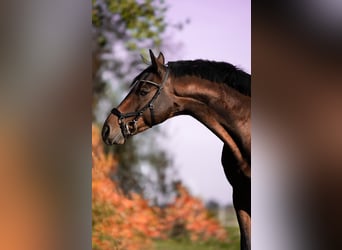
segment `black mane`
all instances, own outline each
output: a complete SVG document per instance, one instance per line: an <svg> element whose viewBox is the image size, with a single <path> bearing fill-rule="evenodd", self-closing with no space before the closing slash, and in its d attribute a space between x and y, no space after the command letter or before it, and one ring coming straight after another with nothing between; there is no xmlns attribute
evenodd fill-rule
<svg viewBox="0 0 342 250"><path fill-rule="evenodd" d="M189 75L195 76L215 82L220 83L224 83L240 92L241 93L248 96L251 96L251 76L247 73L231 64L224 62L219 62L203 60L194 60L192 61L182 61L168 62L168 67L170 68L170 72L173 76L178 77Z"/></svg>

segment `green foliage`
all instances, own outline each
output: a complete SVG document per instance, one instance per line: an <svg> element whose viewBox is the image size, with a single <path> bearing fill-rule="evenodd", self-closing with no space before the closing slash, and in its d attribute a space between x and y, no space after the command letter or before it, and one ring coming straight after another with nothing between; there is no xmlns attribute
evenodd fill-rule
<svg viewBox="0 0 342 250"><path fill-rule="evenodd" d="M169 240L165 240L163 241L156 241L155 244L154 249L157 250L239 250L240 248L239 243L232 243L234 244L227 243L223 243L214 241L210 242L195 243L190 241L182 240L183 241Z"/></svg>
<svg viewBox="0 0 342 250"><path fill-rule="evenodd" d="M147 49L151 48L155 49L161 46L163 33L166 27L164 16L167 9L163 1L151 0L145 0L141 1L135 0L92 0L92 24L93 46L93 116L94 120L98 102L105 99L108 89L108 84L104 88L102 76L104 72L110 72L119 81L123 83L128 83L129 79L133 79L132 71L141 63L139 53L146 53ZM121 51L113 51L114 46L122 47ZM124 58L116 56L118 54L125 54Z"/></svg>
<svg viewBox="0 0 342 250"><path fill-rule="evenodd" d="M161 45L161 41L160 34L165 30L166 24L163 17L166 10L166 8L163 1L147 0L143 1L129 0L92 0L92 20L93 28L97 29L98 34L101 38L98 44L100 47L104 47L109 40L106 32L111 32L116 33L117 38L125 40L126 48L132 50L143 49L143 47L139 46L139 42L143 41L145 43L146 39L152 41L155 48Z"/></svg>
<svg viewBox="0 0 342 250"><path fill-rule="evenodd" d="M240 238L239 229L237 226L227 227L229 238L229 242L226 243L213 240L214 241L200 242L193 242L186 239L186 237L176 240L172 239L155 241L154 244L154 249L157 250L240 250Z"/></svg>

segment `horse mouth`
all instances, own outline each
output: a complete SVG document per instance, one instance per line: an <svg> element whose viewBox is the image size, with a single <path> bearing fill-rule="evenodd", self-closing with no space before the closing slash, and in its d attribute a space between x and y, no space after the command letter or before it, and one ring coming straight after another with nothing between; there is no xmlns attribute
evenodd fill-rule
<svg viewBox="0 0 342 250"><path fill-rule="evenodd" d="M121 145L125 143L125 138L121 137L116 137L112 139L111 138L107 138L104 140L105 144L110 145Z"/></svg>
<svg viewBox="0 0 342 250"><path fill-rule="evenodd" d="M112 137L113 138L108 137L106 142L105 143L109 145L120 145L124 144L126 140L124 136L123 136L121 132L116 134Z"/></svg>

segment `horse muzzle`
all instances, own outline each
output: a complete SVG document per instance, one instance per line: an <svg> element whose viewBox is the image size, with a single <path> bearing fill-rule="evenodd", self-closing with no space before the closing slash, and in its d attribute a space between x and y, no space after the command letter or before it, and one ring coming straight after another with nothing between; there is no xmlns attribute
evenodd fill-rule
<svg viewBox="0 0 342 250"><path fill-rule="evenodd" d="M118 126L113 127L109 124L106 121L102 129L102 138L104 142L108 145L119 144L124 144L126 140L125 136L123 135L120 127Z"/></svg>

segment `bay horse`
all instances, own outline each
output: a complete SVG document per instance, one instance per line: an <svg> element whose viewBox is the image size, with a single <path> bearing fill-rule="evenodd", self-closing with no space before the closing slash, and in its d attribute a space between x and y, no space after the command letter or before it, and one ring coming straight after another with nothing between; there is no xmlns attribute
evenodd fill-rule
<svg viewBox="0 0 342 250"><path fill-rule="evenodd" d="M233 203L236 213L240 230L240 245L242 250L251 249L251 90L250 75L229 63L200 60L188 61L177 61L166 64L162 52L157 58L150 49L151 64L133 80L130 91L117 108L113 108L103 125L102 132L103 141L107 144L124 144L128 138L161 123L170 118L179 115L190 115L202 123L218 137L224 143L221 160L226 177L233 188Z"/></svg>

